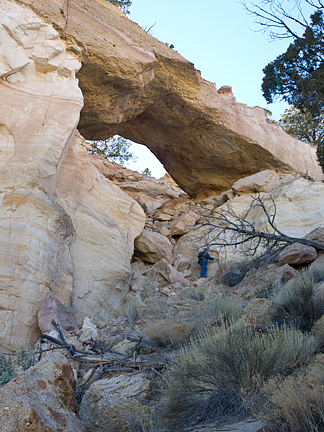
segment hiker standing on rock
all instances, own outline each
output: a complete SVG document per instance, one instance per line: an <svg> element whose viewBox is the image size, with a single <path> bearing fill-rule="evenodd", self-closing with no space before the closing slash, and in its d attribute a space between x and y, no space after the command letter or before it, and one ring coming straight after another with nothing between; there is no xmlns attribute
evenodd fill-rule
<svg viewBox="0 0 324 432"><path fill-rule="evenodd" d="M207 266L208 260L213 260L215 259L211 257L208 252L208 248L207 248L198 253L198 263L201 267L200 276L200 278L203 278L207 276Z"/></svg>

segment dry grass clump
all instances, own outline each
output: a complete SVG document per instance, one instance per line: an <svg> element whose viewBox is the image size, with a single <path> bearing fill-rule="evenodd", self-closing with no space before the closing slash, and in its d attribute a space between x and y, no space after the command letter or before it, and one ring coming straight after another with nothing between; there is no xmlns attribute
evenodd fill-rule
<svg viewBox="0 0 324 432"><path fill-rule="evenodd" d="M138 304L136 301L132 300L126 302L124 308L124 315L126 316L128 324L131 326L134 326L136 322L139 318L138 308Z"/></svg>
<svg viewBox="0 0 324 432"><path fill-rule="evenodd" d="M167 348L177 348L189 342L189 340L193 330L193 324L186 322L175 322L171 320L160 320L147 326L144 331L145 334L149 341L159 346Z"/></svg>
<svg viewBox="0 0 324 432"><path fill-rule="evenodd" d="M324 275L324 268L323 271L317 269L315 270L308 270L301 274L298 278L288 281L279 294L272 298L274 309L275 307L275 316L277 320L283 319L287 322L293 322L301 329L309 331L317 320L324 314L324 295L314 295L314 288Z"/></svg>
<svg viewBox="0 0 324 432"><path fill-rule="evenodd" d="M185 427L210 421L221 423L231 421L251 411L251 399L258 391L263 382L272 376L288 374L293 370L308 361L314 350L314 343L310 337L293 328L285 327L281 329L274 328L268 333L257 333L245 324L241 322L229 327L225 325L219 329L203 336L189 347L182 349L174 366L169 371L167 378L170 385L166 388L163 409L163 415L172 431L182 431Z"/></svg>
<svg viewBox="0 0 324 432"><path fill-rule="evenodd" d="M264 397L265 401L261 413L261 417L267 422L268 426L267 430L274 432L319 432L324 430L324 358L320 355L305 371L290 376L283 380L276 378L270 380L264 387Z"/></svg>
<svg viewBox="0 0 324 432"><path fill-rule="evenodd" d="M316 350L319 352L324 352L324 316L322 316L314 325L312 329L312 334L315 339L316 343Z"/></svg>

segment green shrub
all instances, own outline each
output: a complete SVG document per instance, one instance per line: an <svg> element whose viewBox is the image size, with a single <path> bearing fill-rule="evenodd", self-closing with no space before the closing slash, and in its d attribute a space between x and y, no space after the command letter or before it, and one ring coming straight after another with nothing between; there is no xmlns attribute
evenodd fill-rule
<svg viewBox="0 0 324 432"><path fill-rule="evenodd" d="M13 363L14 363L7 355L0 353L0 387L1 387L10 381L18 375L18 371L14 368ZM21 366L24 371L35 365L37 361L36 361L34 352L26 352L22 347L17 354L16 359L17 365Z"/></svg>
<svg viewBox="0 0 324 432"><path fill-rule="evenodd" d="M324 296L320 295L314 295L314 288L318 282L322 279L323 273L317 270L307 270L297 278L291 280L286 283L281 292L272 298L273 304L275 311L275 318L278 320L284 320L287 322L293 322L301 329L306 330L310 330L314 324L324 313Z"/></svg>
<svg viewBox="0 0 324 432"><path fill-rule="evenodd" d="M324 430L324 361L323 356L319 356L312 364L308 366L306 370L290 376L282 380L278 377L270 380L265 386L263 390L264 394L264 403L260 415L264 419L268 426L267 430L275 432L319 432Z"/></svg>
<svg viewBox="0 0 324 432"><path fill-rule="evenodd" d="M165 391L165 400L163 406L163 415L172 430L183 431L184 427L212 420L219 423L230 421L253 409L252 402L264 380L279 374L287 374L307 361L313 353L314 345L312 338L293 328L283 327L282 329L274 328L267 333L256 332L241 321L230 327L226 326L203 336L189 347L182 349L174 367L169 370L167 379L170 384Z"/></svg>
<svg viewBox="0 0 324 432"><path fill-rule="evenodd" d="M192 324L185 322L175 322L171 320L161 320L147 326L144 332L147 337L149 341L159 346L169 348L176 348L185 344L188 342L193 330Z"/></svg>
<svg viewBox="0 0 324 432"><path fill-rule="evenodd" d="M17 373L14 368L12 364L12 361L3 354L1 352L0 357L0 387L1 387L17 376Z"/></svg>
<svg viewBox="0 0 324 432"><path fill-rule="evenodd" d="M214 326L219 325L223 322L232 323L238 320L242 316L243 312L243 307L235 300L224 297L218 296L214 296L214 297L198 304L190 313L191 319L194 325L195 332L198 333L202 332L205 329Z"/></svg>
<svg viewBox="0 0 324 432"><path fill-rule="evenodd" d="M204 286L203 288L185 287L184 286L177 294L177 298L181 300L192 300L197 301L199 302L204 301L205 297Z"/></svg>
<svg viewBox="0 0 324 432"><path fill-rule="evenodd" d="M103 407L98 409L97 414L101 421L101 423L105 425L105 431L110 432L149 432L153 422L152 421L154 413L154 408L144 404L142 404L136 399L130 398L126 401L120 401L117 405ZM98 429L94 425L92 430Z"/></svg>
<svg viewBox="0 0 324 432"><path fill-rule="evenodd" d="M21 366L24 371L25 371L36 364L35 354L34 351L30 352L26 352L22 347L17 354L16 360L18 365Z"/></svg>

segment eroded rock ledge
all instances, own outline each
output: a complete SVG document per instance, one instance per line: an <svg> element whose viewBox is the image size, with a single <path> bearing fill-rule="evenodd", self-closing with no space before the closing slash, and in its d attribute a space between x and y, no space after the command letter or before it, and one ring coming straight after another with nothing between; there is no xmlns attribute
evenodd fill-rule
<svg viewBox="0 0 324 432"><path fill-rule="evenodd" d="M267 169L276 169L279 173L297 172L304 173L307 169L312 177L318 178L323 175L316 162L315 149L289 136L276 124L266 120L263 109L258 107L253 108L237 103L229 87L217 90L215 84L205 81L191 63L159 41L149 35L105 0L51 0L44 2L37 0L23 0L25 4L31 5L36 12L52 22L63 38L74 38L83 49L83 65L77 76L84 96L84 104L79 125L80 132L87 138L106 138L116 133L145 145L155 154L182 189L192 196L214 193L228 189L237 179Z"/></svg>

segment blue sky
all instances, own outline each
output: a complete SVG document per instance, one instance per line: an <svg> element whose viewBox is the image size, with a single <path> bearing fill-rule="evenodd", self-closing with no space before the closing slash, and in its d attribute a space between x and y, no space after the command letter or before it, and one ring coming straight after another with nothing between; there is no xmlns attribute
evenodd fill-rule
<svg viewBox="0 0 324 432"><path fill-rule="evenodd" d="M184 57L195 64L196 69L200 70L203 78L216 83L217 89L226 84L232 86L234 94L238 102L253 106L260 106L273 112L273 118L277 121L288 105L278 102L268 106L262 95L261 84L263 75L262 70L267 64L285 51L290 42L289 40L274 41L270 42L267 34L253 31L258 29L252 16L247 13L239 2L235 0L133 0L130 12L129 18L143 27L147 28L156 23L150 33L162 42L173 44L176 50ZM139 156L138 162L128 168L140 171L147 167L151 168L153 176L160 177L164 172L163 167L155 161L155 157L150 155L148 150L142 146L137 145L132 148L132 152Z"/></svg>

